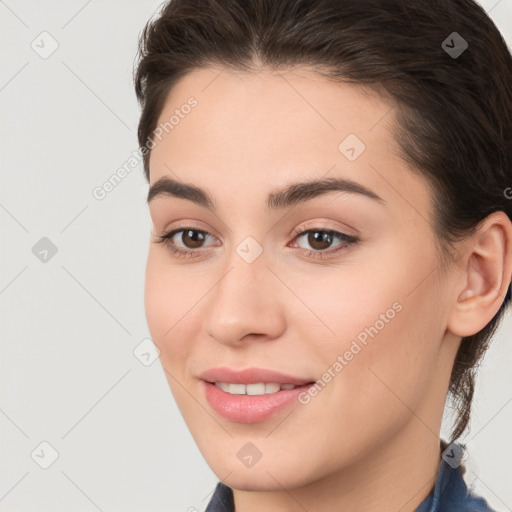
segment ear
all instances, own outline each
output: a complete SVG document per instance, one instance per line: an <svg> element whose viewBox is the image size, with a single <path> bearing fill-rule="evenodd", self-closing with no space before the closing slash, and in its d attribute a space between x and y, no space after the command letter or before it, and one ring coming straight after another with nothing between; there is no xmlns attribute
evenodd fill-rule
<svg viewBox="0 0 512 512"><path fill-rule="evenodd" d="M484 219L473 234L464 240L465 250L457 265L461 268L462 272L458 275L454 292L454 304L448 320L447 329L458 336L465 337L475 334L485 327L492 319L501 307L511 283L512 275L512 223L504 211L495 212Z"/></svg>

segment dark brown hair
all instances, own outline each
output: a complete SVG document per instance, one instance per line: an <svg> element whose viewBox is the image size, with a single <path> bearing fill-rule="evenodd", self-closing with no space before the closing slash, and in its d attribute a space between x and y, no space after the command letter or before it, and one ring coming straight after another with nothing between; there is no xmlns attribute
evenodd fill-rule
<svg viewBox="0 0 512 512"><path fill-rule="evenodd" d="M512 218L512 58L500 33L484 10L472 0L172 0L163 6L157 18L147 23L140 37L137 67L134 73L136 94L142 109L138 130L139 146L144 149L144 172L148 182L150 153L147 148L169 91L186 73L212 64L255 73L261 65L271 69L304 66L334 81L359 84L375 91L395 105L395 136L403 159L426 178L432 190L435 204L432 226L444 256L448 255L452 243L471 233L484 218L496 211L503 211ZM491 322L477 334L463 338L452 371L449 390L457 415L451 439L458 439L467 428L474 391L477 367L510 301L510 290L500 309ZM458 56L453 50L462 40L469 46Z"/></svg>

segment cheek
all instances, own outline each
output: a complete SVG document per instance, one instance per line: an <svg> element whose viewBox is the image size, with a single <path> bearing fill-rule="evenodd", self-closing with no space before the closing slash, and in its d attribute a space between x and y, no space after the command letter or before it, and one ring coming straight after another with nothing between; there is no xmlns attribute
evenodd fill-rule
<svg viewBox="0 0 512 512"><path fill-rule="evenodd" d="M165 312L173 310L173 304L172 295L169 291L169 283L165 275L163 266L159 263L154 250L150 247L146 265L145 278L145 285L144 300L147 323L154 342L158 345L169 326L170 315L168 318Z"/></svg>
<svg viewBox="0 0 512 512"><path fill-rule="evenodd" d="M182 281L179 277L179 268L172 268L158 249L150 248L146 265L144 298L146 319L153 341L160 351L160 356L163 364L169 361L175 361L177 356L187 345L186 337L180 331L185 323L181 320L191 306L186 305L190 302L185 295L193 295L193 287L184 287Z"/></svg>
<svg viewBox="0 0 512 512"><path fill-rule="evenodd" d="M344 349L351 359L341 373L342 377L335 392L334 402L346 404L345 417L374 418L377 424L365 426L370 431L375 429L390 432L400 427L415 413L421 410L431 391L437 377L436 368L442 337L442 323L440 318L435 318L437 307L433 301L436 292L426 287L416 294L406 295L410 292L403 284L394 287L392 295L398 299L392 304L386 299L372 301L365 311L359 313L357 324L353 322L351 336L344 341ZM350 339L353 347L347 346ZM353 350L358 353L352 356Z"/></svg>
<svg viewBox="0 0 512 512"><path fill-rule="evenodd" d="M311 327L304 337L314 341L315 352L321 355L320 371L334 373L333 384L327 384L321 400L328 411L336 411L337 420L350 431L355 428L350 419L378 418L383 428L394 428L399 417L403 419L419 406L435 376L435 367L443 334L442 298L439 294L440 283L436 282L434 253L424 252L415 255L409 243L409 250L398 251L395 247L380 251L378 258L342 271L338 277L325 275L302 284L298 293L329 329L316 330L316 337ZM370 430L376 426L367 425Z"/></svg>
<svg viewBox="0 0 512 512"><path fill-rule="evenodd" d="M195 347L195 342L201 335L200 329L203 324L204 311L202 299L213 285L207 274L189 272L187 265L170 264L168 255L159 247L150 247L146 265L144 301L147 324L153 341L160 351L160 360L173 393L181 394L182 389L171 376L175 377L180 383L184 383L189 377L188 372L188 364L191 360Z"/></svg>

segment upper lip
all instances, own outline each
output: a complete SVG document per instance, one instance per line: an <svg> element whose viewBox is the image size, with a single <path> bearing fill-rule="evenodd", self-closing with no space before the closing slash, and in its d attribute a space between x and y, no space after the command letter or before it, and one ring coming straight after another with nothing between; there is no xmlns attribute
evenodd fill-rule
<svg viewBox="0 0 512 512"><path fill-rule="evenodd" d="M254 367L236 370L228 367L215 367L202 372L199 376L200 379L210 382L219 382L239 384L268 383L286 384L303 385L314 381L314 379L310 379L291 376L277 371Z"/></svg>

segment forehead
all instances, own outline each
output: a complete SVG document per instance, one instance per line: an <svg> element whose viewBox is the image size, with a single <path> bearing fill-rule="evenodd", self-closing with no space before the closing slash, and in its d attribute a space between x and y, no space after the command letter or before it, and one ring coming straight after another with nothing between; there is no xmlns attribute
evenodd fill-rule
<svg viewBox="0 0 512 512"><path fill-rule="evenodd" d="M392 106L368 89L361 86L336 83L305 69L295 69L277 71L263 70L251 73L213 67L193 71L181 79L170 91L158 121L158 125L163 125L175 114L181 114L178 125L174 121L172 142L177 146L186 142L207 142L225 150L223 156L238 155L241 151L256 152L261 156L277 151L282 155L284 147L298 154L316 149L329 150L336 155L338 150L337 142L352 133L374 146L385 139L388 143L392 138L386 129L386 121L392 120ZM186 105L192 96L197 104L191 109ZM215 148L210 146L202 148L207 152Z"/></svg>
<svg viewBox="0 0 512 512"><path fill-rule="evenodd" d="M323 140L325 148L349 133L363 134L367 142L374 144L384 136L389 137L382 119L393 108L369 90L359 86L336 83L319 76L305 69L297 69L277 71L263 70L250 73L214 67L192 71L181 79L170 91L157 123L161 126L176 113L186 110L191 112L181 114L179 121L172 129L175 144L181 143L191 135L189 128L193 128L196 141L217 142L233 152L243 140L245 152L264 147L266 153L277 149L282 153L283 143L294 144L290 149L300 150L305 142L308 150ZM196 99L197 105L191 109L185 108L190 97Z"/></svg>
<svg viewBox="0 0 512 512"><path fill-rule="evenodd" d="M174 116L172 129L164 130L150 157L150 183L166 175L199 185L217 195L251 191L266 196L268 191L301 179L318 178L326 174L352 179L377 191L381 197L399 194L402 188L404 193L425 195L426 183L401 160L392 132L394 118L393 105L370 90L358 85L333 82L306 69L297 68L277 71L240 72L217 66L193 71L181 79L170 91L158 121L161 127ZM196 105L192 108L188 107L191 97Z"/></svg>

